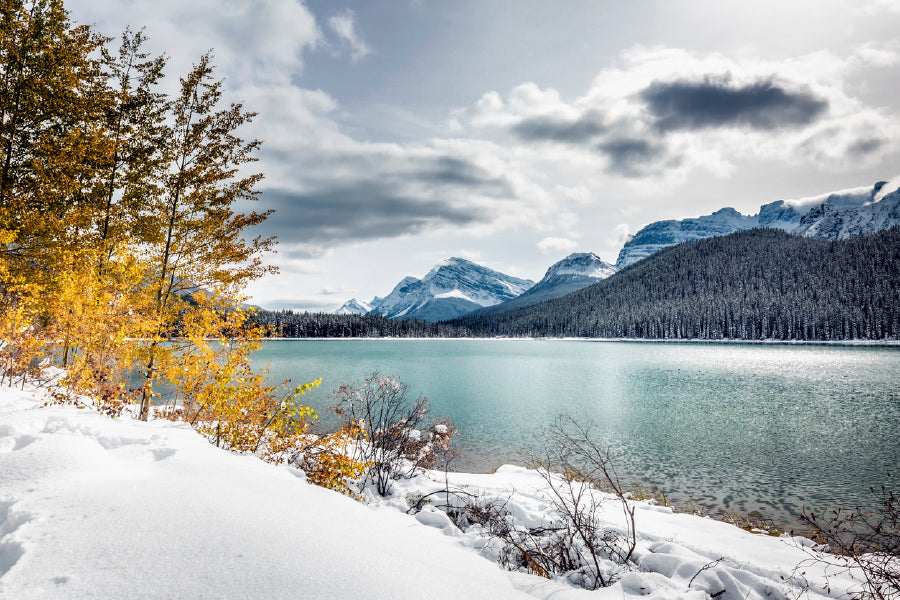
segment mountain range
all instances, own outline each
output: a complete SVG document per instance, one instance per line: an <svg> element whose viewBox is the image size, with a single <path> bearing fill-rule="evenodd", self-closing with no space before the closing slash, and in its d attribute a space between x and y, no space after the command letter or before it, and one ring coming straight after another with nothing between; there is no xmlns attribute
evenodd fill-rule
<svg viewBox="0 0 900 600"><path fill-rule="evenodd" d="M276 335L284 337L547 337L739 340L900 340L900 225L869 235L834 240L794 235L775 229L753 229L676 245L664 249L600 281L565 296L495 314L469 314L454 320L431 323L415 319L391 319L371 312L366 315L256 311L252 317Z"/></svg>
<svg viewBox="0 0 900 600"><path fill-rule="evenodd" d="M336 313L359 315L371 313L394 319L418 319L431 322L453 319L467 314L486 315L503 313L564 296L596 283L625 268L670 246L757 228L775 229L801 236L834 240L867 235L900 224L900 178L889 183L879 182L871 186L839 191L799 200L780 200L762 205L756 215L744 215L730 207L720 209L709 215L678 220L663 220L646 225L627 241L619 253L615 266L608 264L592 253L574 253L551 266L538 283L510 276L461 258L451 258L438 264L424 278L406 277L384 298L376 297L369 303L354 298L343 305Z"/></svg>
<svg viewBox="0 0 900 600"><path fill-rule="evenodd" d="M895 189L885 189L886 182L878 182L872 186L834 192L815 197L792 201L779 200L762 206L757 214L748 216L728 207L701 217L653 222L642 228L624 245L617 258L616 267L621 269L668 246L754 228L772 228L807 237L819 237L829 239L842 239L872 233L900 223L900 193Z"/></svg>

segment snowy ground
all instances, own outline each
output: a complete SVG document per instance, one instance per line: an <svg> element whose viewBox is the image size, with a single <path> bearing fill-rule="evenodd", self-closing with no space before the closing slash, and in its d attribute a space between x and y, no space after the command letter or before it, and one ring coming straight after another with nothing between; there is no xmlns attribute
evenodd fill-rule
<svg viewBox="0 0 900 600"><path fill-rule="evenodd" d="M400 482L387 500L367 493L368 505L307 483L302 473L217 449L186 426L163 421L112 420L94 412L67 407L42 407L41 391L0 388L0 598L12 600L35 598L488 598L495 600L510 598L682 598L732 600L797 597L800 590L789 581L797 565L811 558L799 539L752 534L727 524L639 502L636 516L638 535L637 568L610 587L589 593L562 581L507 571L492 560L497 553L481 536L458 530L443 513L430 505L414 516L405 512L414 498L444 487L443 472ZM532 471L506 465L492 475L449 473L451 485L506 502L511 513L524 525L550 519L541 479ZM841 597L853 582L844 576L832 576L830 592L823 591L820 566L803 568L813 586L808 598ZM611 511L610 526L618 526Z"/></svg>

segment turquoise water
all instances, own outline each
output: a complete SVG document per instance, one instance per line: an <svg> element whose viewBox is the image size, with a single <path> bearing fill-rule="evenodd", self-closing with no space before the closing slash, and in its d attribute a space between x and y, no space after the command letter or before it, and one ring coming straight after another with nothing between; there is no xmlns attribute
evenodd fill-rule
<svg viewBox="0 0 900 600"><path fill-rule="evenodd" d="M598 439L610 446L622 481L663 490L677 503L692 500L712 510L758 511L788 526L803 505L816 507L869 505L868 487L900 484L900 347L507 340L275 340L254 355L255 362L270 363L273 380L292 379L295 384L322 377L322 387L304 399L319 411L323 428L336 424L325 409L333 403L326 393L342 382L358 382L374 370L400 377L415 395L428 396L433 416L448 416L460 431L457 470L487 471L505 462L517 462L541 428L561 412L597 425Z"/></svg>

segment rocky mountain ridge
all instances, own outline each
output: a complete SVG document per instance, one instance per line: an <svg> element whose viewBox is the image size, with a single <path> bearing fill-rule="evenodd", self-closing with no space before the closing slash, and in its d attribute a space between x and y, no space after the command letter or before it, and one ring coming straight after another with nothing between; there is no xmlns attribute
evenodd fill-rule
<svg viewBox="0 0 900 600"><path fill-rule="evenodd" d="M650 223L637 232L621 249L615 265L621 269L666 247L681 243L723 235L754 228L772 228L807 237L820 237L828 239L841 239L874 233L900 223L900 193L894 180L887 190L884 180L869 187L856 188L793 201L778 200L761 206L758 214L747 216L727 206L709 215L678 220L667 220Z"/></svg>
<svg viewBox="0 0 900 600"><path fill-rule="evenodd" d="M421 279L406 276L385 298L377 298L372 302L371 312L391 318L416 319L432 322L454 318L481 308L494 305L515 298L534 285L533 281L510 276L465 259L454 257L441 262Z"/></svg>
<svg viewBox="0 0 900 600"><path fill-rule="evenodd" d="M494 314L528 306L547 300L554 299L584 288L608 277L617 271L615 267L605 262L593 253L573 253L549 267L545 275L539 282L519 296L500 304L478 310L473 314Z"/></svg>

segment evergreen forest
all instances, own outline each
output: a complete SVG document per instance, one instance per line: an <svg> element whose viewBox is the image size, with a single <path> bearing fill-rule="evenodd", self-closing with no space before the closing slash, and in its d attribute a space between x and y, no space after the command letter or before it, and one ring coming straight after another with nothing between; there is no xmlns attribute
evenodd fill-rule
<svg viewBox="0 0 900 600"><path fill-rule="evenodd" d="M465 317L450 323L489 335L664 339L800 340L804 341L896 339L900 333L900 228L894 228L868 236L836 241L794 236L777 230L759 229L672 246L632 265L601 282L558 299L506 313Z"/></svg>

